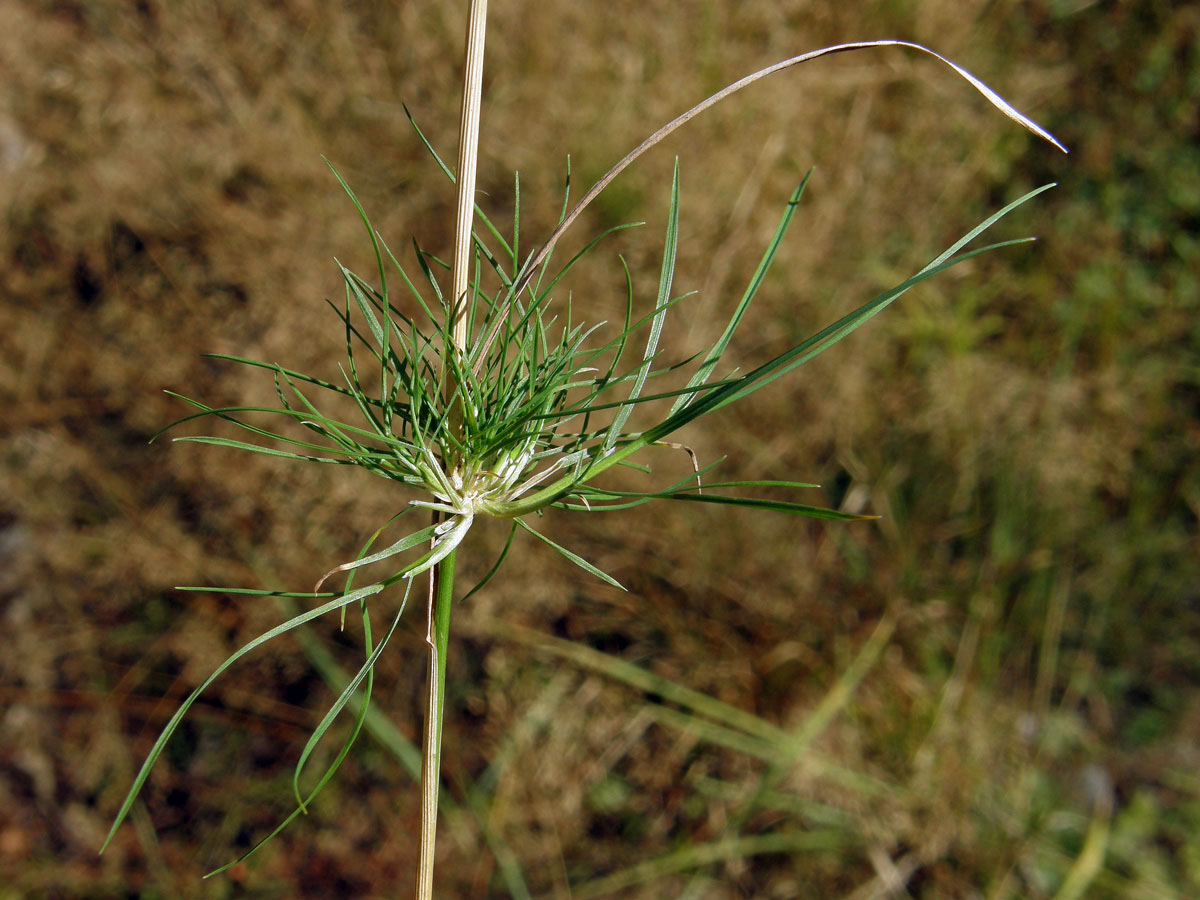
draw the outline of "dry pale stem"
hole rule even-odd
[[[466,53],[457,172],[457,214],[450,299],[446,332],[455,346],[445,348],[447,355],[464,351],[468,341],[466,311],[470,263],[472,256],[472,231],[477,163],[487,5],[485,0],[471,0],[466,39]],[[452,558],[430,572],[430,594],[428,612],[429,675],[422,774],[422,817],[419,864],[415,892],[416,900],[431,900],[436,838],[446,643],[453,567]],[[451,367],[445,371],[444,397],[451,404],[457,388]]]
[[[472,231],[478,151],[487,0],[472,0],[467,36],[463,99],[462,103],[457,174],[458,199],[452,275],[452,306],[450,312],[454,345],[461,351],[467,344],[466,300],[470,263],[472,256]]]

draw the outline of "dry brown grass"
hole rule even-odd
[[[860,841],[841,849],[740,859],[703,867],[702,897],[906,896],[937,898],[1052,896],[1090,809],[1086,765],[1102,765],[1124,800],[1152,796],[1163,816],[1200,796],[1186,779],[1168,791],[1158,773],[1191,770],[1200,723],[1193,671],[1178,668],[1195,623],[1150,617],[1124,657],[1107,629],[1125,621],[1115,589],[1161,613],[1195,564],[1158,578],[1145,567],[1176,558],[1196,532],[1164,530],[1143,557],[1116,522],[1144,507],[1172,516],[1200,499],[1179,441],[1197,437],[1185,378],[1129,364],[1099,325],[1071,346],[1073,322],[1050,314],[1095,246],[1118,246],[1120,227],[1095,220],[1058,237],[1055,218],[1036,209],[1022,219],[1046,244],[942,279],[793,378],[685,438],[706,461],[729,453],[728,477],[798,477],[826,483],[828,500],[886,514],[878,527],[806,524],[672,507],[580,521],[553,514],[553,533],[632,588],[620,597],[538,547],[522,547],[503,577],[457,616],[444,770],[458,800],[493,759],[504,758],[486,821],[520,862],[535,896],[552,896],[678,847],[721,838],[760,766],[662,723],[648,697],[488,628],[498,618],[603,649],[788,728],[804,719],[890,607],[902,623],[886,652],[807,760],[781,784],[809,828],[832,816]],[[146,440],[181,412],[162,387],[217,401],[269,400],[270,385],[198,355],[224,351],[334,376],[342,339],[322,299],[340,289],[330,256],[369,271],[360,223],[320,158],[334,160],[397,251],[412,237],[444,256],[452,230],[452,193],[403,121],[402,102],[447,153],[456,132],[461,11],[446,3],[23,2],[0,6],[0,197],[0,404],[0,615],[7,638],[0,678],[0,897],[378,896],[407,892],[416,854],[417,790],[394,759],[367,740],[322,801],[254,864],[214,883],[196,880],[268,829],[286,808],[291,762],[331,696],[294,642],[255,657],[217,685],[147,787],[147,808],[101,860],[94,854],[137,762],[175,702],[231,650],[281,618],[272,604],[171,592],[176,583],[303,587],[348,554],[403,501],[349,473]],[[1058,164],[949,74],[922,58],[886,51],[824,61],[760,86],[690,125],[621,179],[575,233],[642,217],[652,223],[574,279],[573,302],[592,319],[612,315],[620,249],[650,290],[675,155],[684,173],[678,287],[703,291],[669,341],[672,353],[701,346],[750,272],[790,190],[812,164],[819,169],[767,293],[732,355],[748,365],[920,266],[998,198],[1010,198]],[[1071,61],[1078,33],[1047,8],[1011,3],[610,3],[495,4],[488,49],[480,179],[488,210],[505,210],[519,168],[528,246],[555,221],[566,152],[579,190],[659,123],[736,77],[801,50],[848,38],[910,37],[960,61],[1054,130],[1086,96]],[[443,896],[506,896],[482,827],[471,821],[441,842]],[[420,730],[420,627],[411,629],[377,669],[379,705],[410,739]],[[1142,712],[1132,690],[1169,683],[1180,705],[1147,756],[1126,749],[1124,728]],[[463,578],[481,574],[505,535],[481,528]],[[1176,480],[1138,507],[1146,457]],[[616,896],[679,896],[689,880],[676,874]],[[1163,312],[1164,340],[1189,341],[1183,312]],[[331,627],[320,630],[345,666],[357,651]],[[881,785],[878,796],[829,772],[832,763]],[[1115,870],[1150,890],[1181,876]],[[768,833],[785,814],[760,811],[748,828]],[[1076,165],[1101,173],[1107,161],[1093,145]],[[1164,825],[1162,844],[1196,848]]]

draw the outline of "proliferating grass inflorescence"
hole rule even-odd
[[[510,520],[512,529],[500,558],[472,594],[495,575],[519,531],[527,532],[600,579],[620,588],[615,579],[535,528],[529,520],[550,507],[589,512],[623,509],[657,500],[727,504],[788,514],[843,520],[870,518],[792,501],[751,496],[756,488],[803,490],[814,485],[770,480],[723,482],[710,477],[717,464],[699,465],[684,479],[644,491],[620,489],[600,478],[616,466],[635,466],[638,452],[663,444],[685,426],[740,400],[807,362],[858,328],[916,285],[967,259],[1021,240],[967,249],[975,239],[1014,209],[1051,187],[1031,191],[988,217],[913,275],[782,353],[746,372],[729,369],[722,360],[779,251],[801,201],[808,177],[793,191],[752,277],[715,342],[683,363],[667,362],[660,346],[668,314],[689,295],[674,290],[679,218],[679,169],[673,173],[657,292],[640,314],[629,268],[625,267],[624,319],[616,326],[578,321],[571,303],[553,303],[562,279],[605,238],[631,225],[610,227],[558,268],[553,265],[556,241],[583,208],[629,163],[691,117],[744,85],[788,66],[834,52],[901,43],[892,41],[842,45],[795,58],[739,81],[655,132],[571,207],[570,162],[558,228],[536,252],[520,257],[520,182],[516,180],[512,229],[506,233],[476,207],[467,256],[472,274],[464,291],[443,290],[446,264],[414,246],[414,278],[371,225],[362,203],[334,169],[367,230],[377,268],[375,284],[340,265],[345,298],[333,308],[341,323],[347,353],[339,384],[269,363],[232,356],[216,357],[272,373],[277,407],[216,407],[175,394],[197,411],[179,422],[215,417],[246,431],[250,437],[188,436],[175,438],[297,460],[359,467],[411,490],[412,498],[364,546],[357,557],[330,570],[309,593],[245,590],[237,592],[321,601],[239,649],[184,701],[155,742],[116,818],[105,845],[125,818],[159,755],[189,707],[212,681],[241,657],[273,638],[331,612],[357,605],[365,625],[365,660],[313,733],[298,761],[293,779],[297,808],[279,828],[299,814],[333,775],[361,729],[370,701],[372,670],[404,612],[404,601],[377,645],[372,639],[368,599],[389,587],[402,583],[406,602],[415,576],[435,570],[430,592],[431,689],[424,762],[436,779],[446,642],[455,553],[479,516]],[[306,797],[300,786],[301,774],[313,749],[359,690],[358,717],[341,750]],[[1055,144],[1052,137],[955,64],[941,58],[1008,115]],[[407,512],[430,510],[431,522],[415,525],[382,549],[375,549],[385,530],[408,522]],[[390,559],[395,563],[387,576],[356,588],[358,569]],[[417,134],[450,179],[456,177],[417,128]],[[428,819],[436,816],[436,784],[426,793]],[[330,578],[345,574],[341,590],[321,591]],[[334,416],[329,405],[354,414]],[[402,285],[403,305],[392,290]]]

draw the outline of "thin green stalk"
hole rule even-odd
[[[422,801],[420,854],[415,897],[419,900],[432,898],[432,885],[437,818],[446,658],[452,602],[456,552],[451,552],[438,566],[430,584],[429,625],[426,640],[430,649],[428,687],[422,773]]]

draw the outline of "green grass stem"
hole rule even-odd
[[[429,650],[428,686],[421,784],[422,790],[422,806],[419,861],[415,897],[420,900],[433,897],[433,885],[440,775],[440,767],[444,710],[446,664],[453,594],[456,554],[452,552],[438,564],[435,576],[430,578],[429,628],[426,639]]]

